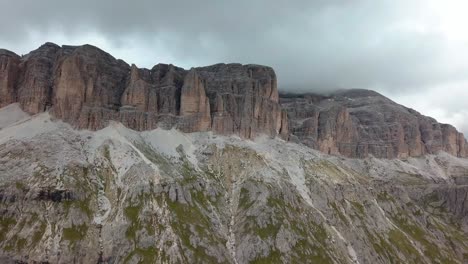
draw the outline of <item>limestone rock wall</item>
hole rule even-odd
[[[279,96],[276,74],[272,68],[258,65],[220,64],[187,70],[171,65],[159,64],[150,69],[143,69],[128,64],[93,46],[59,46],[52,43],[46,43],[33,52],[21,57],[7,50],[0,50],[0,107],[17,102],[30,114],[46,111],[78,128],[94,130],[105,128],[113,119],[134,130],[149,130],[157,127],[168,128],[174,127],[185,132],[210,131],[225,135],[236,134],[244,138],[252,138],[262,134],[302,143],[329,154],[360,158],[371,155],[381,158],[403,158],[428,154],[444,151],[459,157],[468,157],[468,146],[463,135],[452,126],[439,123],[435,120],[402,106],[375,92],[366,90],[348,90],[334,93],[327,96],[313,94],[285,95]]]
[[[440,151],[444,151],[458,157],[467,157],[468,152],[465,137],[451,125],[441,124],[432,118],[424,116],[413,110],[402,106],[375,92],[366,90],[348,90],[331,94],[327,96],[310,94],[295,95],[289,94],[281,95],[280,103],[287,112],[290,124],[291,140],[297,141],[330,154],[338,154],[350,157],[361,158],[372,155],[379,158],[402,158],[434,154]]]
[[[243,137],[251,138],[262,133],[270,135],[276,135],[283,131],[288,129],[283,126],[282,118],[286,118],[286,116],[281,114],[281,108],[278,102],[278,93],[276,76],[272,68],[263,66],[253,65],[229,64],[218,64],[211,66],[196,69],[203,78],[207,95],[209,99],[213,115],[213,131],[224,134],[231,134],[237,132]]]
[[[58,46],[52,43],[47,43],[23,57],[6,50],[0,50],[0,106],[18,102],[27,113],[34,114],[49,110],[55,117],[70,123],[77,128],[95,130],[103,128],[112,120],[121,122],[128,127],[137,130],[147,130],[159,127],[167,128],[175,127],[185,132],[207,131],[211,130],[223,134],[237,134],[247,139],[260,134],[266,134],[273,137],[279,135],[287,139],[288,134],[286,118],[278,102],[278,94],[276,76],[271,68],[257,65],[219,64],[207,67],[195,68],[188,71],[171,65],[159,64],[150,69],[140,69],[134,65],[130,65],[93,46]]]
[[[0,50],[0,107],[3,107],[11,103],[16,101],[16,91],[15,89],[17,84],[19,72],[20,57],[13,53],[6,50]]]

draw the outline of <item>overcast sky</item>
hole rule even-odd
[[[281,91],[325,91],[340,88],[363,88],[376,90],[396,101],[433,117],[442,122],[450,123],[468,134],[468,17],[468,0],[300,0],[296,1],[264,0],[186,0],[144,0],[140,1],[118,0],[82,0],[78,1],[48,0],[0,0],[3,11],[0,17],[0,47],[24,54],[48,41],[60,44],[92,44],[130,63],[149,68],[160,62],[170,63],[187,68],[223,62],[255,63],[273,66],[278,76]]]

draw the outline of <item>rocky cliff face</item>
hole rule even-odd
[[[19,73],[20,56],[13,53],[5,50],[0,50],[0,107],[4,107],[13,102],[16,102],[16,89]]]
[[[366,90],[348,90],[331,94],[327,96],[310,94],[301,95],[283,94],[280,99],[281,106],[286,110],[289,116],[291,139],[302,143],[330,154],[340,154],[345,156],[361,158],[370,155],[381,158],[404,158],[436,153],[440,151],[444,151],[458,157],[466,157],[468,153],[468,148],[463,134],[458,132],[453,126],[439,123],[432,118],[424,116],[413,110],[402,106],[375,92]]]
[[[5,50],[0,50],[0,108],[17,101],[25,112],[35,114],[46,111],[80,129],[98,130],[107,126],[111,120],[118,121],[132,129],[139,131],[174,127],[184,132],[212,131],[224,135],[234,134],[250,139],[262,134],[302,143],[329,154],[361,158],[371,155],[381,158],[402,158],[420,156],[444,151],[458,157],[467,157],[468,146],[463,135],[450,125],[441,124],[412,110],[399,105],[375,92],[363,90],[350,90],[325,96],[309,94],[279,96],[275,72],[269,67],[256,65],[220,64],[186,70],[171,65],[159,64],[150,69],[141,69],[117,59],[97,48],[89,45],[60,47],[51,43],[46,43],[38,49],[22,57]]]
[[[221,134],[237,134],[246,138],[252,138],[260,134],[266,134],[273,137],[277,135],[288,136],[286,117],[278,103],[278,93],[275,73],[271,68],[257,65],[223,64],[200,68],[194,68],[188,71],[171,65],[159,64],[150,69],[139,69],[134,65],[130,66],[99,49],[90,45],[60,47],[51,43],[47,43],[22,58],[6,50],[0,51],[0,106],[18,102],[25,111],[31,114],[35,114],[48,110],[56,117],[70,123],[77,128],[96,130],[106,127],[111,120],[119,121],[128,127],[137,130],[149,130],[160,126],[166,128],[175,127],[185,132],[205,131],[212,130]]]

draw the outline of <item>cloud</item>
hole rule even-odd
[[[226,1],[212,0],[184,1],[180,0],[166,1],[143,0],[139,1],[109,0],[92,1],[24,0],[0,0],[1,5],[9,8],[0,17],[0,46],[10,49],[19,53],[25,53],[46,41],[51,41],[61,44],[93,44],[128,62],[144,67],[149,67],[160,62],[172,63],[186,68],[222,62],[235,62],[264,64],[274,67],[278,75],[280,89],[294,91],[323,91],[340,88],[365,88],[377,90],[424,113],[434,113],[444,122],[454,121],[458,127],[466,129],[463,96],[440,103],[440,86],[455,92],[454,83],[463,84],[468,81],[465,71],[468,67],[468,38],[464,32],[464,26],[468,21],[464,15],[468,5],[461,1],[411,0],[353,0],[349,1],[333,0],[298,0],[293,2],[281,0],[253,0]],[[437,114],[432,108],[435,104],[441,109]],[[417,99],[421,95],[427,103],[420,103]]]
[[[396,95],[393,99],[399,103],[415,109],[421,112],[422,114],[433,117],[440,121],[453,125],[466,135],[468,135],[468,110],[466,102],[466,98],[468,98],[468,81],[463,81],[459,82],[449,82],[445,84],[428,87],[425,90],[415,93]]]

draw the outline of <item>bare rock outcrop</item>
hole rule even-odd
[[[55,78],[53,89],[53,112],[56,116],[81,128],[85,128],[94,130],[104,127],[110,119],[117,115],[116,111],[120,107],[121,96],[124,92],[129,70],[129,66],[124,62],[120,60],[116,60],[110,55],[92,46],[86,45],[85,46],[73,47],[66,46],[62,48],[56,63]]]
[[[207,98],[203,80],[199,76],[196,70],[192,68],[188,73],[185,78],[181,91],[180,115],[183,120],[179,126],[182,131],[190,132],[201,131],[208,131],[211,127],[211,116],[209,99]]]
[[[20,57],[14,53],[6,50],[0,49],[0,107],[3,107],[16,101],[16,93],[15,89],[18,78],[19,71]]]
[[[125,126],[137,130],[147,130],[159,127],[168,128],[175,127],[185,132],[206,131],[210,130],[224,134],[237,134],[247,139],[260,134],[266,134],[273,137],[277,135],[287,138],[288,134],[286,118],[278,102],[278,94],[276,76],[271,68],[257,65],[219,64],[207,67],[195,68],[188,71],[168,64],[159,64],[150,69],[140,69],[134,65],[130,65],[93,46],[58,46],[52,43],[47,43],[23,57],[5,50],[0,50],[0,103],[2,107],[17,101],[26,112],[33,114],[49,110],[55,117],[63,120],[78,128],[94,130],[104,128],[112,120],[122,122]]]
[[[350,157],[362,158],[371,155],[380,158],[404,158],[436,153],[440,151],[444,151],[458,157],[466,157],[468,152],[464,136],[451,125],[441,124],[432,118],[424,116],[413,110],[400,105],[373,91],[355,89],[337,92],[327,96],[311,94],[296,95],[290,94],[281,95],[281,105],[288,113],[290,123],[291,139],[305,144],[330,154],[339,154]]]
[[[128,64],[93,46],[59,46],[52,43],[46,43],[33,52],[21,57],[9,51],[0,50],[0,107],[18,102],[25,111],[31,114],[46,111],[78,128],[94,130],[106,127],[113,119],[134,130],[150,130],[158,127],[167,128],[174,127],[185,132],[210,131],[225,135],[236,134],[244,138],[252,138],[262,134],[303,143],[328,154],[361,158],[371,155],[381,158],[403,158],[428,154],[444,151],[458,157],[467,157],[468,146],[463,135],[452,126],[439,123],[435,120],[402,106],[375,92],[366,90],[346,90],[327,95],[308,94],[279,96],[276,75],[272,68],[258,65],[224,64],[193,68],[188,71],[172,65],[159,64],[150,69],[144,69]]]
[[[52,43],[45,43],[45,44],[25,56],[21,59],[20,72],[15,89],[16,91],[16,100],[22,106],[23,110],[31,114],[35,114],[47,110],[52,104],[53,83],[54,77],[54,71],[58,53],[60,51],[60,47]]]
[[[218,64],[212,66],[197,68],[197,71],[204,80],[206,92],[209,99],[213,115],[212,120],[212,127],[213,131],[223,134],[239,133],[241,137],[251,138],[261,134],[274,135],[281,134],[281,130],[285,131],[287,127],[282,127],[282,118],[287,117],[281,114],[281,108],[278,102],[278,93],[276,76],[272,68],[258,65],[224,64]]]

